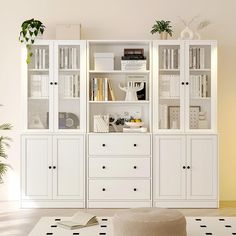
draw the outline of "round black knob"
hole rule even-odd
[[[103,166],[102,165],[102,169],[105,169],[107,167]]]
[[[184,82],[180,83],[183,85],[184,85]]]
[[[53,85],[53,82],[50,82],[50,85]]]
[[[132,167],[135,169],[137,169],[137,166]]]
[[[190,82],[186,82],[186,85],[190,84],[188,83]]]
[[[53,169],[56,169],[56,166],[53,166]]]
[[[132,190],[137,191],[137,189],[135,188]]]
[[[49,166],[49,170],[50,169],[53,167]]]
[[[103,188],[102,187],[102,191],[105,191],[107,189]]]
[[[57,85],[57,82],[53,83],[56,85]]]
[[[138,146],[136,145],[138,144],[134,144],[134,147]]]
[[[190,169],[190,166],[187,166],[187,169]]]
[[[186,166],[183,166],[183,169],[186,169]]]
[[[107,145],[103,144],[101,145],[104,147]]]

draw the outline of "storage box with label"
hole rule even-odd
[[[114,70],[114,53],[94,53],[94,69],[99,71],[104,70]]]

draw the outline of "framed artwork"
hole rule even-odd
[[[169,113],[168,122],[168,128],[172,129],[179,129],[180,127],[180,107],[178,106],[169,106],[168,109],[168,115]],[[190,106],[190,112],[189,117],[190,129],[198,129],[199,115],[200,110],[201,112],[201,107],[199,106]]]

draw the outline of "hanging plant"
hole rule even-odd
[[[26,63],[29,64],[30,62],[30,60],[33,55],[32,51],[31,50],[31,45],[33,45],[37,36],[42,35],[43,35],[45,28],[45,27],[42,22],[33,18],[34,19],[27,20],[22,23],[19,37],[19,41],[23,44],[25,44],[27,49],[27,56]]]
[[[6,148],[8,148],[10,146],[9,143],[9,141],[13,140],[10,137],[4,136],[0,136],[0,183],[3,183],[3,178],[6,173],[9,167],[10,169],[11,167],[11,166],[3,161],[7,159]],[[1,125],[0,126],[0,130],[10,130],[12,127],[12,125],[8,123],[6,123]]]

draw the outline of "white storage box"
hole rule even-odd
[[[125,71],[129,70],[133,70],[144,71],[146,70],[146,60],[121,60],[121,70]]]
[[[79,24],[59,24],[57,25],[56,26],[56,39],[63,40],[78,40],[80,39],[80,35],[81,25]]]
[[[104,70],[114,70],[114,53],[94,53],[94,69],[99,71]]]

